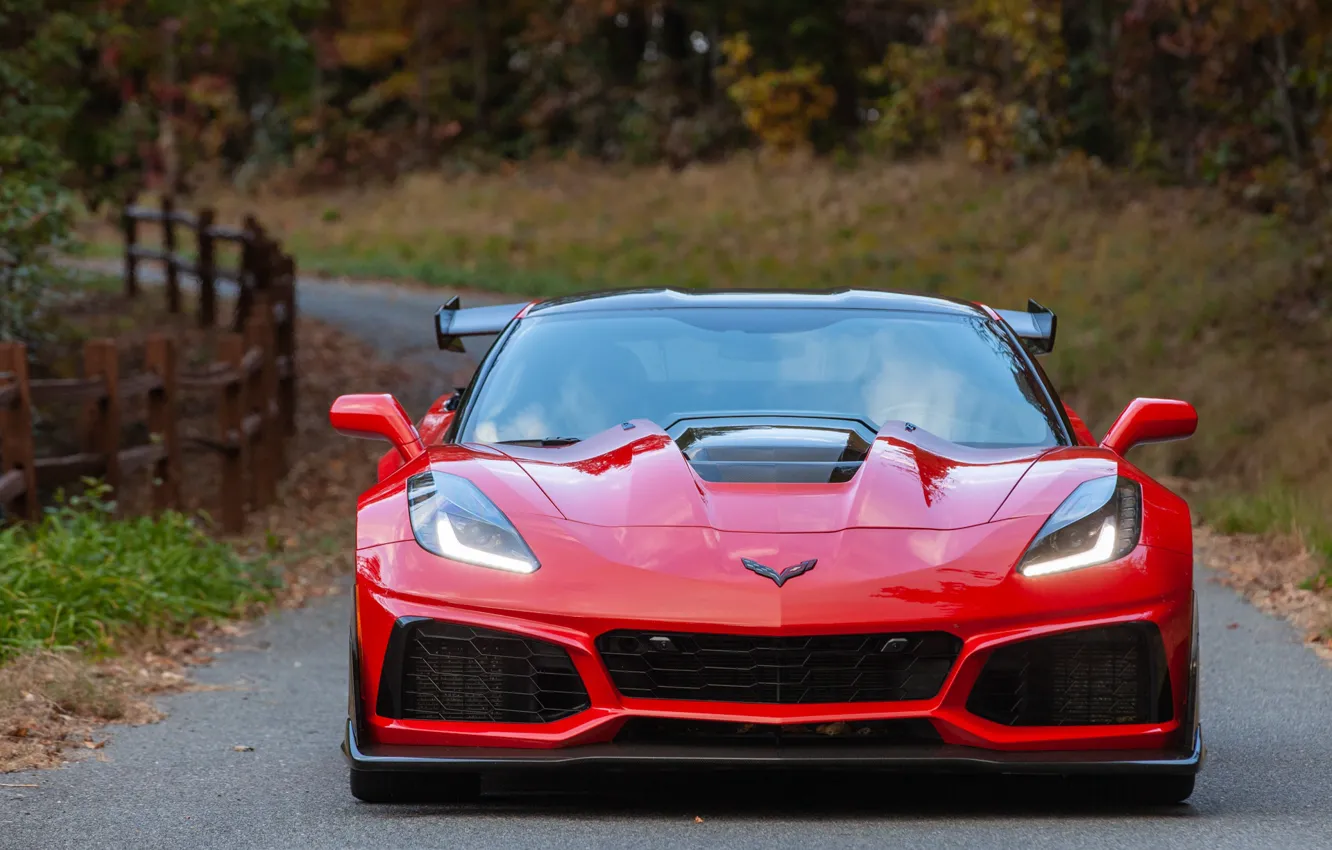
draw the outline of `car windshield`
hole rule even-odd
[[[753,415],[831,415],[862,420],[877,430],[885,421],[903,420],[947,440],[974,447],[1045,446],[1062,444],[1062,429],[1032,371],[997,323],[983,316],[887,310],[693,307],[642,312],[598,311],[530,316],[517,323],[468,406],[460,438],[465,442],[548,441],[551,446],[582,439],[632,419],[648,419],[665,429],[685,418]]]

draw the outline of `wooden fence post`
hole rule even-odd
[[[242,265],[238,283],[238,293],[232,329],[238,332],[243,330],[250,311],[253,291],[257,286],[263,257],[263,243],[267,240],[262,228],[251,214],[245,217],[243,227],[245,234],[241,253]]]
[[[181,311],[181,297],[179,281],[179,270],[175,253],[177,245],[174,215],[175,210],[174,197],[165,194],[161,200],[161,221],[163,250],[166,255],[164,263],[166,296],[168,312],[175,315]]]
[[[256,248],[255,281],[254,288],[258,291],[271,291],[275,274],[278,254],[276,243],[272,240],[261,230],[261,238]]]
[[[148,396],[148,423],[152,438],[162,446],[163,454],[152,466],[153,506],[158,511],[179,506],[181,469],[176,400],[178,367],[177,351],[174,339],[164,334],[155,334],[147,340],[145,362],[146,368],[160,379],[161,387]]]
[[[228,332],[219,341],[219,359],[237,372],[236,379],[223,385],[219,401],[219,423],[221,440],[224,445],[221,492],[223,529],[231,534],[243,532],[245,525],[245,508],[244,471],[247,454],[247,442],[243,430],[245,392],[247,383],[245,375],[240,373],[245,353],[244,339],[238,334]]]
[[[261,351],[260,367],[253,375],[250,386],[250,404],[261,417],[261,426],[255,437],[252,457],[254,502],[256,507],[268,506],[276,500],[277,483],[281,462],[281,440],[276,413],[277,374],[273,338],[272,302],[267,291],[257,289],[252,305],[253,309],[246,331],[248,348]]]
[[[283,255],[281,273],[285,280],[285,285],[280,294],[285,310],[282,322],[276,327],[276,352],[286,365],[280,377],[278,402],[283,431],[287,436],[294,436],[296,431],[296,406],[297,402],[296,371],[296,266],[291,255]]]
[[[199,211],[196,229],[196,241],[197,253],[196,268],[199,290],[199,303],[198,322],[200,327],[210,328],[216,323],[216,268],[215,241],[212,230],[215,220],[215,211],[211,208],[204,208]]]
[[[132,211],[135,198],[131,197],[126,203],[122,212],[122,224],[125,247],[124,258],[124,288],[125,296],[129,298],[135,298],[138,292],[137,269],[137,259],[135,255],[137,232],[137,221],[134,217]]]
[[[88,401],[85,413],[85,451],[102,455],[105,461],[104,479],[116,497],[121,482],[118,458],[121,424],[121,407],[119,395],[118,353],[115,341],[110,339],[93,339],[86,342],[84,348],[84,377],[100,377],[104,385],[104,396],[99,400]]]
[[[32,424],[31,402],[28,379],[26,346],[17,342],[0,343],[0,372],[8,373],[9,377],[0,379],[0,389],[14,387],[16,395],[5,405],[0,405],[0,475],[16,469],[23,474],[26,488],[24,493],[3,506],[6,517],[25,517],[31,521],[40,517]]]

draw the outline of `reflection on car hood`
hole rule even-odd
[[[957,529],[988,522],[1045,448],[975,449],[957,445],[896,421],[883,424],[858,472],[843,483],[787,484],[708,482],[695,473],[679,447],[663,429],[648,420],[635,420],[570,446],[555,448],[503,446],[502,450],[522,467],[567,519],[599,526],[685,526],[748,532],[831,532],[851,528]]]

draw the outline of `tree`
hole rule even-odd
[[[72,197],[61,181],[69,167],[59,146],[78,102],[76,97],[40,84],[46,70],[68,66],[84,32],[77,20],[45,13],[41,0],[0,0],[0,113],[6,117],[0,124],[0,340],[26,337],[50,252],[61,245],[70,230]]]

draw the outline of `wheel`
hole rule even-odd
[[[479,798],[481,789],[481,778],[479,774],[469,773],[418,773],[399,771],[368,771],[352,768],[350,772],[350,789],[353,796],[366,803],[457,803],[473,801]]]
[[[1175,805],[1184,803],[1193,793],[1196,779],[1195,775],[1154,775],[1152,776],[1116,777],[1114,781],[1113,793],[1120,801],[1146,805]]]

